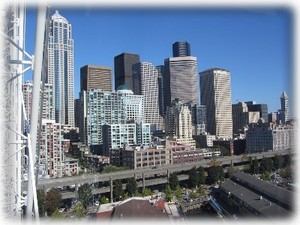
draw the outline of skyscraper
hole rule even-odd
[[[184,103],[178,99],[176,99],[172,101],[172,105],[171,107],[167,107],[166,111],[165,120],[165,129],[166,135],[170,137],[168,138],[175,139],[178,143],[182,144],[186,144],[191,146],[191,148],[195,148],[195,142],[192,137],[193,126],[192,125],[192,114],[190,104],[186,103]]]
[[[285,91],[284,91],[281,96],[280,98],[281,104],[281,122],[284,124],[288,121],[290,120],[289,111],[288,96]]]
[[[133,90],[132,77],[132,66],[140,61],[140,59],[139,55],[130,53],[122,53],[114,58],[114,62],[115,80],[115,90],[117,90],[120,85],[127,85],[130,90]]]
[[[173,49],[173,57],[178,57],[191,56],[190,48],[190,44],[188,42],[184,41],[178,41],[176,42],[172,45]]]
[[[233,130],[233,134],[236,134],[243,133],[250,123],[257,123],[260,118],[260,114],[259,111],[249,111],[248,108],[247,104],[243,102],[240,102],[236,104],[232,104],[232,110]]]
[[[197,58],[190,55],[190,50],[188,42],[177,42],[173,44],[173,51],[174,57],[165,59],[165,73],[163,77],[164,79],[163,81],[165,85],[164,90],[164,96],[171,96],[165,98],[165,105],[170,106],[172,101],[177,98],[184,102],[192,101],[194,105],[198,103],[198,90],[197,67]]]
[[[60,15],[58,11],[56,10],[54,15],[51,18],[49,22],[50,23],[48,49],[48,78],[47,83],[48,83],[53,85],[55,117],[56,122],[69,125],[74,126],[74,57],[74,41],[72,38],[72,27],[64,17]]]
[[[80,81],[81,87],[81,91],[84,90],[86,91],[90,89],[100,89],[106,91],[112,91],[112,87],[111,68],[102,66],[86,65],[83,67],[81,67],[80,71],[80,75],[81,83]]]
[[[207,130],[209,133],[217,136],[217,138],[232,138],[232,116],[231,95],[230,72],[226,70],[218,68],[213,68],[204,71],[200,73],[200,81],[201,101],[201,105],[206,105],[207,111]]]
[[[158,128],[160,123],[159,118],[159,112],[158,89],[158,72],[156,68],[152,64],[148,62],[141,62],[133,65],[133,88],[134,94],[139,95],[144,95],[144,119],[145,123],[150,123],[152,127],[152,131]]]
[[[259,111],[260,115],[260,118],[263,118],[264,122],[268,122],[268,109],[267,104],[256,104],[256,102],[254,101],[246,101],[248,102],[244,102],[247,104],[249,112],[255,112]]]

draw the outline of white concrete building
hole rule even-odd
[[[74,108],[74,41],[72,37],[72,27],[70,23],[56,10],[54,15],[51,18],[49,22],[50,26],[48,37],[48,78],[47,83],[52,84],[53,86],[53,91],[54,95],[53,98],[55,113],[55,118],[56,122],[63,124],[67,124],[75,127]]]
[[[213,135],[216,135],[217,138],[232,138],[232,117],[231,94],[231,85],[230,72],[226,70],[218,68],[213,68],[204,71],[200,73],[200,81],[201,101],[201,105],[205,105],[207,110],[207,132]]]
[[[193,148],[195,148],[195,142],[192,137],[193,128],[192,121],[192,117],[191,113],[190,106],[189,104],[183,104],[179,99],[175,99],[172,103],[172,107],[167,107],[165,118],[166,131],[166,135],[170,138],[176,140],[178,143],[183,144],[187,144],[191,146]]]
[[[159,127],[160,123],[159,116],[160,118],[159,111],[158,88],[158,71],[151,63],[147,62],[141,62],[133,65],[133,90],[136,95],[144,95],[144,123],[151,123],[151,130],[154,131]]]

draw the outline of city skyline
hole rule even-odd
[[[182,10],[160,9],[153,10],[107,9],[92,10],[88,8],[82,10],[69,8],[59,8],[51,7],[51,16],[56,9],[71,23],[75,48],[74,53],[75,66],[74,73],[74,98],[78,98],[80,83],[80,67],[89,64],[111,67],[114,72],[114,57],[124,52],[128,52],[140,55],[140,60],[149,62],[156,66],[163,64],[165,58],[172,57],[172,44],[178,41],[189,41],[192,55],[198,58],[198,80],[200,72],[213,67],[220,67],[230,71],[232,78],[231,82],[232,92],[232,104],[242,101],[252,101],[268,104],[269,112],[276,112],[280,107],[280,97],[282,92],[286,91],[291,100],[291,108],[293,103],[292,86],[292,13],[287,9],[282,8],[246,9],[189,9]],[[29,8],[27,18],[27,37],[33,37],[35,26],[35,10]],[[26,48],[28,52],[33,52],[33,38],[27,38]],[[90,22],[94,27],[87,26]],[[89,37],[92,41],[87,41]]]

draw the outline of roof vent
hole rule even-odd
[[[260,195],[259,200],[262,200],[264,198],[261,196]]]

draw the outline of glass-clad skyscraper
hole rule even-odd
[[[54,98],[55,118],[56,122],[69,125],[74,126],[74,41],[72,38],[72,27],[64,17],[60,15],[58,11],[56,10],[54,15],[51,18],[49,22],[50,23],[48,47],[48,77],[47,82],[53,85]]]

